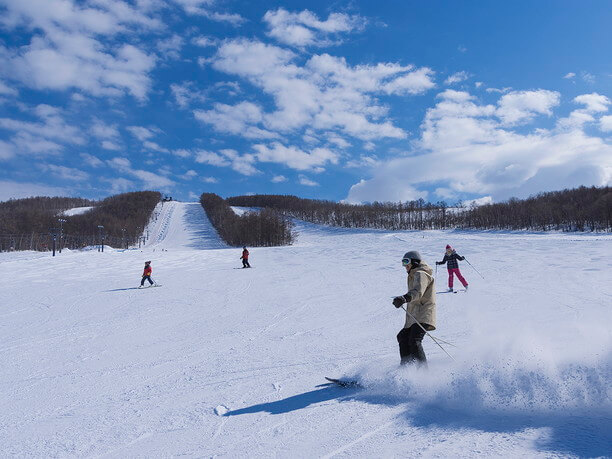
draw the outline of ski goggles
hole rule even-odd
[[[409,258],[403,258],[402,260],[402,264],[403,266],[407,266],[410,265],[411,261],[411,259]]]

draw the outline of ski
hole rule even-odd
[[[362,387],[359,381],[353,380],[337,379],[333,378],[325,377],[326,380],[341,387],[347,388],[352,387]]]

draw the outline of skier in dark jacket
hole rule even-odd
[[[401,360],[401,364],[417,363],[421,365],[426,365],[426,357],[422,345],[422,340],[426,334],[425,330],[430,331],[436,329],[436,312],[435,283],[432,270],[422,259],[418,251],[409,251],[403,256],[402,263],[408,274],[407,282],[408,292],[401,296],[395,297],[392,302],[395,307],[400,308],[406,302],[406,320],[403,328],[397,335]]]
[[[448,280],[449,292],[453,292],[453,275],[456,275],[459,280],[463,285],[466,291],[468,290],[468,282],[465,280],[460,271],[457,260],[462,261],[466,258],[457,254],[455,250],[448,244],[446,247],[446,252],[442,261],[436,263],[436,265],[442,265],[448,263],[447,266],[449,278]]]
[[[145,264],[140,287],[141,289],[144,285],[145,280],[149,280],[148,281],[150,285],[154,285],[154,283],[151,277],[152,272],[151,261],[146,261]]]
[[[239,258],[242,259],[243,267],[244,268],[249,268],[251,267],[248,261],[249,253],[249,252],[246,247],[245,245],[243,248],[242,256]]]

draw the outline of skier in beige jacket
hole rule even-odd
[[[435,285],[432,269],[423,261],[418,251],[409,251],[403,256],[402,263],[408,274],[408,292],[402,296],[398,296],[393,299],[393,304],[397,309],[407,302],[406,322],[403,329],[398,333],[397,338],[399,345],[401,364],[416,363],[421,365],[426,364],[426,357],[422,345],[422,340],[425,335],[423,328],[428,331],[434,330],[436,323],[436,312]]]

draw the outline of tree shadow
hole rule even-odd
[[[360,389],[354,388],[341,388],[334,385],[323,385],[324,387],[301,394],[296,395],[280,400],[272,402],[259,404],[244,408],[227,412],[224,416],[233,416],[252,413],[265,412],[272,414],[281,414],[302,409],[313,404],[319,403],[335,399],[343,400],[352,398],[352,395]]]
[[[185,224],[191,235],[190,241],[188,247],[199,250],[204,250],[228,248],[228,245],[223,242],[207,217],[203,208],[199,203],[192,203],[185,207],[185,212],[183,218]]]

